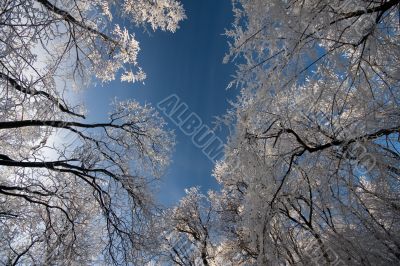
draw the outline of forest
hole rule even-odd
[[[212,176],[220,187],[206,191],[199,186],[187,187],[183,197],[172,206],[164,206],[158,199],[154,184],[162,181],[174,159],[174,147],[180,144],[165,115],[178,111],[176,95],[161,103],[144,103],[132,97],[111,100],[106,120],[99,119],[89,112],[84,99],[75,102],[80,92],[92,89],[100,93],[102,84],[141,84],[151,77],[142,66],[147,62],[141,51],[146,48],[138,38],[143,34],[164,34],[173,39],[184,31],[182,25],[191,21],[191,13],[184,8],[188,0],[0,0],[0,265],[180,265],[184,266],[291,265],[400,265],[400,0],[229,0],[231,21],[220,34],[228,44],[219,61],[235,69],[227,89],[236,91],[236,96],[216,123],[228,130],[221,157],[215,148],[204,148],[204,154],[213,160]],[[181,121],[180,130],[190,138],[203,130],[212,131],[193,110],[191,120]],[[201,146],[201,141],[192,139],[195,147]],[[208,1],[211,7],[219,2]]]

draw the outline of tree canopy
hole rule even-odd
[[[150,183],[161,175],[168,163],[174,139],[155,109],[132,100],[114,102],[107,122],[88,122],[82,106],[72,104],[66,95],[94,81],[108,82],[117,78],[127,82],[143,81],[147,76],[138,63],[139,44],[134,35],[114,22],[125,18],[138,28],[175,32],[185,16],[182,5],[176,0],[72,1],[27,0],[5,0],[0,5],[0,261],[4,264],[44,264],[231,265],[398,265],[400,259],[400,1],[284,0],[233,0],[234,23],[226,32],[230,47],[223,62],[236,64],[237,71],[229,87],[239,88],[238,97],[221,120],[231,129],[225,148],[224,158],[215,164],[213,173],[222,190],[204,193],[198,188],[189,188],[177,206],[161,209],[152,199]],[[56,139],[59,134],[65,136],[62,141]]]
[[[123,81],[141,81],[147,76],[137,63],[139,43],[128,29],[120,27],[116,21],[126,19],[138,27],[174,32],[185,15],[180,3],[173,0],[157,1],[137,0],[115,1],[94,1],[6,0],[0,3],[0,225],[0,263],[8,265],[41,265],[92,264],[99,260],[115,264],[126,264],[133,263],[140,259],[140,246],[145,246],[147,239],[142,233],[146,225],[145,221],[154,208],[148,183],[159,176],[168,163],[173,140],[172,134],[164,128],[165,123],[150,105],[143,106],[133,100],[113,103],[108,122],[87,122],[83,106],[75,106],[67,97],[92,81],[108,82],[118,77]]]
[[[234,125],[235,131],[226,147],[225,159],[215,167],[215,176],[223,186],[221,201],[224,206],[233,206],[223,210],[221,215],[231,223],[226,230],[227,242],[233,251],[229,257],[233,264],[284,265],[334,264],[339,265],[383,265],[398,264],[400,260],[399,209],[400,154],[399,150],[400,118],[399,114],[400,84],[399,66],[400,52],[399,1],[234,1],[235,22],[233,28],[226,33],[232,41],[230,51],[225,59],[239,59],[237,74],[233,83],[241,89],[240,96],[226,118]]]

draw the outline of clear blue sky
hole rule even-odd
[[[150,35],[140,30],[135,30],[136,36],[140,43],[141,48],[139,63],[147,74],[145,84],[130,84],[117,81],[105,85],[92,88],[85,92],[84,99],[87,105],[89,117],[98,119],[106,117],[110,102],[115,96],[119,99],[133,98],[143,103],[151,103],[154,107],[160,101],[173,93],[179,96],[182,101],[186,102],[191,110],[201,117],[204,123],[211,126],[216,116],[223,115],[229,106],[228,100],[234,98],[237,92],[233,89],[225,90],[234,72],[234,66],[230,64],[222,64],[223,55],[228,51],[227,39],[223,34],[233,21],[231,0],[183,0],[183,4],[188,18],[182,23],[180,28],[176,33],[154,32]],[[160,191],[157,196],[161,203],[168,205],[176,203],[184,194],[184,189],[193,186],[201,186],[203,191],[219,187],[211,174],[213,164],[201,151],[193,145],[190,137],[184,135],[168,118],[164,117],[170,128],[175,130],[177,143],[173,156],[173,161],[160,184]],[[220,138],[225,139],[225,132],[217,132]]]

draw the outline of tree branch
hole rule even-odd
[[[111,38],[105,34],[87,25],[86,25],[81,21],[79,21],[66,11],[59,8],[48,1],[46,0],[35,0],[40,3],[49,10],[54,13],[63,17],[65,21],[69,22],[94,34],[100,36],[105,40],[114,44],[114,45],[118,45],[119,43]]]
[[[81,114],[76,113],[72,111],[66,106],[61,103],[59,99],[57,99],[53,96],[46,92],[24,87],[19,84],[15,79],[4,73],[0,72],[0,79],[6,80],[14,89],[23,93],[28,94],[33,96],[38,95],[42,96],[46,98],[58,107],[61,111],[78,117],[85,118],[85,116]]]

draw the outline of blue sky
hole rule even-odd
[[[150,103],[154,106],[163,99],[172,94],[176,94],[188,105],[190,110],[198,115],[204,123],[211,127],[216,116],[223,115],[229,106],[228,100],[234,98],[237,92],[233,89],[225,90],[234,72],[234,66],[230,64],[222,64],[222,59],[228,48],[227,39],[223,34],[226,28],[233,22],[231,0],[203,0],[199,1],[191,0],[183,0],[183,4],[188,18],[182,23],[180,28],[176,33],[160,32],[145,33],[140,29],[135,29],[136,37],[140,43],[141,49],[139,57],[139,63],[147,74],[145,84],[132,84],[115,81],[105,85],[91,88],[84,93],[84,100],[87,105],[89,118],[104,119],[108,111],[110,101],[115,97],[121,100],[129,98],[135,99],[143,103]],[[157,196],[161,203],[169,206],[177,202],[184,194],[184,189],[193,186],[201,186],[203,191],[219,187],[211,174],[213,164],[192,142],[190,137],[186,136],[172,122],[169,118],[164,116],[170,128],[175,130],[177,144],[173,155],[172,162],[165,176],[161,180],[159,192]],[[216,132],[220,138],[225,139],[225,132]]]

